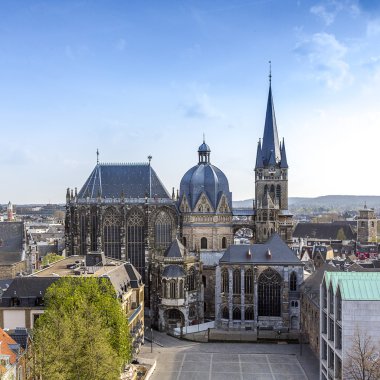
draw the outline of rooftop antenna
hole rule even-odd
[[[271,70],[271,59],[269,62],[269,83],[271,87],[271,81],[272,77]]]
[[[97,158],[97,166],[99,163],[99,152],[98,148],[96,152]]]
[[[150,155],[146,158],[148,158],[149,164],[149,198],[152,198],[151,185],[151,164],[152,156]]]

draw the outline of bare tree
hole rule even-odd
[[[360,333],[358,328],[353,338],[353,343],[349,351],[346,352],[347,358],[343,368],[344,374],[343,378],[349,380],[376,380],[380,379],[380,345],[373,343],[372,338],[366,333]]]

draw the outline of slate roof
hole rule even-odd
[[[48,287],[53,283],[59,279],[59,277],[16,277],[12,282],[6,291],[3,293],[2,300],[12,298],[14,297],[23,298],[43,297]]]
[[[131,283],[131,287],[133,288],[137,288],[140,286],[138,285],[142,283],[142,277],[134,266],[130,263],[126,263],[124,266],[129,277]]]
[[[19,262],[23,260],[23,243],[25,235],[24,224],[23,222],[0,222],[0,265],[4,265],[11,264]]]
[[[184,257],[185,253],[185,248],[181,242],[176,238],[169,246],[166,250],[164,254],[165,257],[170,258],[180,258]]]
[[[148,163],[134,164],[108,164],[100,163],[97,164],[82,188],[78,194],[79,199],[88,197],[92,198],[96,198],[100,193],[102,197],[110,198],[114,197],[119,198],[123,192],[125,198],[143,198],[150,195],[150,172],[151,174],[151,191],[152,197],[163,198],[170,198],[169,194],[152,167]]]
[[[306,238],[306,237],[314,239],[327,240],[331,239],[334,240],[341,240],[338,237],[338,235],[342,230],[346,238],[342,240],[353,240],[357,239],[352,228],[349,224],[335,222],[337,223],[298,223],[295,228],[293,233],[293,237],[298,238]]]
[[[263,265],[261,264],[270,265],[303,265],[303,264],[277,233],[274,233],[267,242],[263,244],[243,245],[230,245],[218,263],[222,264],[224,263],[241,264],[250,264],[248,263]],[[269,250],[270,256],[268,253]]]
[[[184,277],[185,275],[185,273],[182,267],[178,265],[176,265],[172,264],[174,265],[169,265],[164,268],[162,275],[163,277],[172,278]]]
[[[225,194],[230,209],[232,209],[232,194],[229,190],[229,185],[226,175],[218,168],[208,162],[206,163],[200,163],[188,170],[182,178],[180,185],[180,200],[185,195],[189,202],[191,209],[195,209],[194,208],[202,193],[205,192],[209,199],[214,210],[216,209],[222,195]]]
[[[14,331],[9,331],[8,334],[13,340],[23,348],[23,350],[26,350],[28,347],[29,334],[26,328],[21,328],[17,327]]]

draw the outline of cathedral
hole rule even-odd
[[[201,323],[206,319],[215,321],[220,328],[235,329],[254,329],[258,327],[298,329],[299,311],[299,297],[298,286],[303,280],[302,265],[286,244],[291,242],[293,225],[292,216],[288,209],[288,166],[284,139],[281,143],[278,136],[270,79],[263,137],[258,143],[254,173],[255,189],[255,198],[251,209],[234,209],[228,179],[221,169],[212,164],[210,147],[205,141],[197,148],[198,162],[184,174],[177,193],[169,194],[151,165],[150,156],[147,163],[119,164],[97,163],[80,191],[67,189],[66,198],[66,255],[85,255],[91,252],[101,251],[108,257],[131,262],[142,275],[146,287],[145,298],[153,325],[161,330]],[[251,245],[234,245],[234,234],[242,227],[250,229],[253,236]]]

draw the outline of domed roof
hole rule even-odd
[[[209,162],[209,157],[210,147],[204,142],[199,148],[199,163],[187,171],[183,177],[180,184],[180,199],[182,199],[185,194],[190,206],[193,210],[203,191],[207,196],[211,203],[211,204],[215,211],[223,194],[226,196],[229,207],[232,208],[232,195],[229,189],[229,184],[226,176],[221,170]],[[204,148],[208,150],[200,150]]]
[[[204,142],[199,146],[198,151],[199,152],[211,152],[210,147]]]

